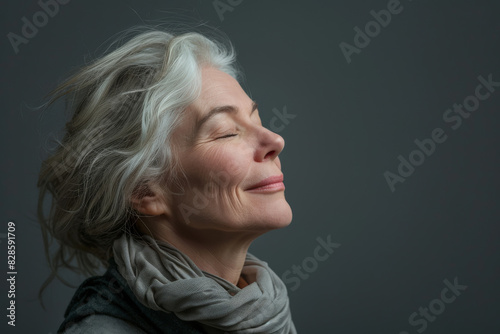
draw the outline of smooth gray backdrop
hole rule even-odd
[[[133,25],[167,23],[173,19],[192,23],[203,21],[224,31],[233,41],[246,76],[243,87],[258,103],[263,122],[286,138],[286,147],[281,155],[288,200],[295,214],[291,226],[265,235],[253,244],[250,251],[268,262],[278,275],[286,274],[294,320],[299,333],[500,333],[499,202],[500,87],[480,88],[480,94],[491,93],[476,106],[474,97],[479,75],[500,83],[500,5],[494,0],[459,1],[402,0],[398,8],[394,1],[278,1],[222,0],[215,3],[229,6],[220,17],[212,1],[66,0],[53,15],[36,14],[43,9],[37,0],[4,2],[1,13],[2,51],[2,135],[0,238],[0,297],[2,333],[55,333],[74,290],[56,282],[45,293],[46,310],[41,309],[36,292],[48,273],[40,232],[35,215],[37,196],[36,179],[49,137],[59,136],[67,118],[61,103],[44,113],[37,109],[46,93],[71,71],[85,63],[107,39]],[[7,222],[16,223],[16,328],[7,325]],[[399,156],[420,165],[391,191],[384,172],[398,173]],[[429,139],[436,128],[441,128],[447,139],[426,156],[413,151],[419,148],[414,141]],[[38,32],[15,49],[9,38],[9,32],[22,36],[23,17],[39,24]],[[465,103],[475,110],[461,120],[461,126],[443,119],[454,105]],[[384,27],[368,23],[387,6],[397,12]],[[314,251],[321,243],[318,238],[338,244],[332,254]],[[347,62],[339,44],[360,45]],[[355,26],[364,31],[367,23],[371,35],[369,43],[356,35]],[[463,286],[454,292],[442,289],[453,283]],[[68,278],[77,286],[83,278],[67,274]]]

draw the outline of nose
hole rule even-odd
[[[255,161],[262,162],[268,160],[273,160],[277,158],[277,157],[283,149],[285,144],[283,137],[275,133],[264,127],[260,127],[260,128],[257,134],[257,148],[255,152]]]

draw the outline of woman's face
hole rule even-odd
[[[285,199],[280,160],[278,156],[285,144],[282,137],[263,127],[255,104],[247,95],[236,80],[226,73],[211,67],[205,67],[202,71],[202,89],[200,97],[187,109],[181,125],[174,131],[172,139],[178,158],[186,177],[181,183],[184,190],[178,195],[172,196],[170,200],[170,209],[174,219],[193,228],[226,231],[230,232],[239,231],[264,231],[285,226],[291,222],[292,216],[291,208]],[[254,187],[263,182],[264,186]]]

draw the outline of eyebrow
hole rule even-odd
[[[212,109],[196,123],[195,129],[195,133],[197,133],[204,123],[205,123],[212,117],[217,114],[224,113],[234,113],[238,111],[239,109],[235,106],[229,105],[225,105],[223,106],[219,106]],[[258,104],[254,101],[252,101],[251,110],[251,114],[258,108]]]

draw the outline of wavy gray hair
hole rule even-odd
[[[239,73],[236,67],[234,49],[228,41],[222,42],[193,32],[176,35],[156,30],[149,30],[139,34],[103,57],[84,67],[53,91],[48,106],[61,98],[66,98],[66,107],[72,114],[62,141],[58,141],[56,151],[43,162],[39,176],[38,216],[51,273],[40,292],[56,277],[67,284],[58,272],[62,267],[87,275],[94,275],[102,265],[106,266],[112,251],[112,243],[123,233],[130,233],[138,215],[131,207],[131,196],[140,196],[148,191],[147,184],[153,182],[163,184],[167,181],[176,180],[179,169],[176,164],[175,151],[169,141],[172,132],[182,119],[183,110],[199,96],[201,88],[201,66],[211,65],[238,79]],[[46,217],[43,208],[43,202],[48,192],[52,195],[50,210]],[[57,251],[51,255],[49,250],[55,239],[58,245]]]

